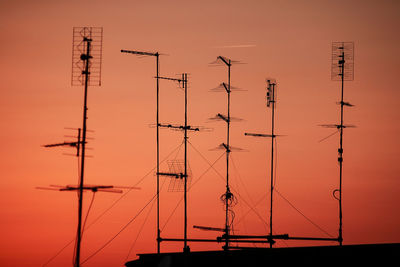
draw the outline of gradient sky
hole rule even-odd
[[[189,162],[193,174],[192,184],[196,183],[189,192],[189,237],[215,238],[217,233],[192,230],[192,225],[224,227],[224,210],[219,198],[224,191],[225,165],[223,151],[209,151],[225,141],[225,124],[207,121],[217,113],[226,113],[226,94],[208,92],[226,79],[226,68],[207,65],[221,55],[247,64],[232,66],[232,84],[247,91],[233,93],[231,114],[245,120],[232,124],[231,145],[247,150],[232,154],[232,185],[238,197],[235,229],[238,234],[266,234],[266,225],[252,212],[248,213],[249,205],[255,205],[259,215],[267,222],[269,202],[266,197],[269,181],[270,141],[245,137],[244,132],[270,132],[271,110],[265,107],[265,78],[272,77],[278,81],[278,100],[276,114],[276,132],[285,136],[278,139],[276,189],[298,209],[330,235],[338,236],[338,205],[331,193],[338,185],[338,165],[337,161],[338,135],[319,141],[335,131],[317,125],[339,122],[340,82],[330,81],[331,43],[335,41],[355,41],[355,80],[345,83],[345,100],[356,106],[345,110],[345,123],[357,125],[344,133],[343,210],[344,244],[400,242],[400,218],[398,206],[400,200],[399,151],[400,118],[398,80],[400,68],[399,43],[400,5],[398,1],[164,1],[10,1],[0,0],[0,71],[1,156],[0,205],[0,266],[42,266],[75,237],[77,217],[77,193],[36,190],[36,186],[76,184],[78,179],[78,159],[62,154],[74,152],[67,148],[45,149],[42,145],[64,141],[64,135],[75,134],[64,127],[82,127],[83,88],[71,86],[72,27],[77,26],[96,26],[104,29],[102,87],[89,87],[88,127],[92,130],[88,154],[95,156],[86,160],[85,182],[89,184],[136,185],[143,189],[130,191],[84,233],[82,256],[83,261],[105,244],[145,206],[155,193],[154,169],[156,161],[155,129],[148,126],[155,123],[155,59],[119,53],[121,49],[141,50],[165,53],[161,58],[161,75],[175,77],[183,72],[189,73],[189,123],[214,129],[190,135]],[[126,260],[136,258],[136,253],[156,252],[155,206],[150,205],[115,240],[86,262],[84,266],[122,266]],[[288,233],[294,236],[327,236],[298,213],[276,193],[274,208],[274,231],[278,234]],[[173,83],[162,81],[160,95],[160,122],[183,124],[183,92]],[[168,180],[166,181],[161,193],[161,223],[163,237],[182,237],[182,204],[168,222],[169,216],[183,195],[167,192]],[[97,193],[88,220],[88,226],[122,195]],[[161,159],[165,158],[182,143],[182,133],[161,130]],[[70,245],[46,266],[71,266],[74,245]],[[190,244],[192,250],[219,249],[221,244]],[[162,243],[162,251],[181,251],[182,244]],[[277,242],[277,246],[321,245],[321,243]],[[182,148],[174,152],[168,159],[182,159]],[[86,210],[91,197],[89,191],[84,198]],[[169,170],[164,161],[160,169]],[[209,170],[209,163],[215,163],[214,169]]]

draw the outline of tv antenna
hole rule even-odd
[[[52,147],[58,147],[62,146],[62,147],[66,146],[68,147],[72,147],[76,148],[76,152],[75,156],[79,158],[80,154],[81,147],[82,143],[81,136],[81,128],[76,128],[78,129],[73,129],[78,131],[76,138],[78,140],[74,141],[65,141],[61,143],[56,143],[44,145],[42,146],[47,148]]]
[[[160,253],[160,245],[161,241],[160,232],[160,193],[159,172],[159,129],[160,125],[159,120],[159,77],[159,56],[160,56],[159,52],[148,52],[144,51],[126,50],[122,49],[120,53],[126,53],[133,54],[139,56],[148,56],[156,58],[156,162],[156,184],[157,212],[156,218],[157,222],[157,253]]]
[[[120,190],[113,189],[113,186],[89,185],[84,185],[84,170],[86,154],[87,134],[90,130],[87,129],[87,114],[88,108],[87,104],[88,90],[88,86],[101,86],[101,71],[102,51],[103,27],[73,27],[73,33],[72,69],[71,80],[71,86],[84,86],[83,119],[83,127],[78,129],[77,141],[58,143],[45,145],[44,147],[51,147],[66,146],[75,147],[77,151],[76,156],[81,159],[79,184],[75,186],[52,186],[49,188],[40,187],[39,189],[50,189],[62,191],[78,191],[78,222],[76,242],[76,248],[74,258],[74,263],[75,267],[80,267],[81,242],[83,233],[82,220],[83,190],[91,190],[92,192],[103,191],[120,193]]]
[[[112,186],[88,186],[84,184],[84,173],[87,133],[87,113],[88,109],[87,104],[88,86],[101,86],[101,67],[102,47],[103,31],[102,27],[73,27],[73,34],[72,72],[71,79],[72,86],[84,86],[83,119],[82,135],[80,129],[78,129],[78,136],[76,142],[67,142],[55,144],[45,145],[45,147],[64,146],[69,146],[76,147],[77,151],[77,157],[81,156],[80,177],[78,186],[71,186],[61,187],[59,191],[78,191],[78,222],[76,244],[75,259],[74,263],[75,267],[80,267],[81,242],[83,230],[82,227],[82,217],[83,195],[83,190],[91,190],[94,192],[108,190],[112,193]]]
[[[275,93],[277,85],[276,81],[271,79],[266,79],[267,84],[266,103],[267,107],[271,107],[272,103],[272,109],[271,130],[271,134],[249,133],[245,133],[246,136],[260,137],[264,137],[271,138],[271,165],[270,170],[271,168],[270,179],[270,234],[268,239],[271,249],[274,243],[273,238],[273,226],[272,228],[273,222],[273,195],[274,185],[273,181],[274,173],[274,143],[276,136],[274,131],[275,121],[275,113],[276,97],[276,93]]]
[[[158,75],[156,79],[170,80],[178,83],[180,87],[184,89],[185,99],[185,114],[184,125],[162,124],[160,123],[156,126],[179,130],[183,130],[184,134],[184,160],[183,164],[176,161],[169,162],[170,173],[162,172],[157,172],[157,175],[169,176],[173,178],[170,183],[170,189],[171,185],[175,190],[175,184],[178,184],[178,188],[182,188],[182,183],[183,181],[184,201],[184,235],[183,240],[184,244],[183,251],[188,252],[191,250],[187,244],[188,240],[187,235],[187,199],[188,177],[187,148],[188,131],[199,131],[199,128],[195,127],[192,127],[187,124],[187,88],[188,82],[187,73],[182,73],[181,78],[159,77]],[[162,239],[161,236],[159,242],[168,239]]]
[[[338,151],[339,173],[339,189],[334,189],[333,194],[334,198],[339,201],[339,220],[338,241],[341,247],[343,242],[342,223],[342,181],[343,159],[343,128],[355,127],[351,125],[344,125],[343,116],[345,106],[350,107],[354,106],[348,102],[344,102],[344,81],[354,81],[354,42],[332,42],[332,53],[331,76],[332,81],[341,81],[341,99],[339,103],[340,107],[340,124],[332,124],[322,125],[320,126],[331,128],[338,128],[340,135],[339,147]]]
[[[223,91],[227,92],[227,115],[225,115],[218,113],[215,118],[225,121],[227,125],[227,130],[226,143],[221,144],[225,148],[226,154],[226,189],[225,193],[221,196],[221,200],[225,203],[225,224],[224,233],[221,238],[225,240],[225,244],[223,247],[224,251],[229,249],[229,242],[231,229],[230,225],[233,224],[233,211],[231,209],[237,201],[230,189],[229,182],[229,156],[231,151],[230,142],[230,125],[231,121],[230,110],[230,95],[233,89],[235,91],[240,89],[231,86],[231,65],[239,61],[233,61],[230,59],[222,56],[218,56],[215,62],[211,63],[212,64],[224,65],[228,67],[228,83],[223,82],[216,88],[211,90],[216,92]],[[232,222],[230,223],[229,217],[232,217]]]

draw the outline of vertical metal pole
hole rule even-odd
[[[339,151],[339,158],[338,158],[340,170],[339,189],[339,234],[338,238],[339,242],[339,245],[342,246],[343,239],[342,234],[342,173],[343,151],[343,111],[344,101],[343,103],[344,97],[344,65],[345,61],[344,56],[344,51],[342,52],[341,67],[341,111],[340,132],[340,147],[338,153]]]
[[[185,151],[184,158],[184,187],[184,247],[183,251],[188,253],[187,240],[187,177],[187,137],[187,86],[187,75],[185,72],[183,75],[182,73],[182,77],[185,93],[185,118],[184,139],[184,147]]]
[[[156,174],[157,178],[157,190],[156,188],[157,194],[157,253],[160,253],[160,244],[161,240],[160,233],[160,219],[159,217],[160,211],[159,180],[159,54],[158,52],[155,54],[156,58],[156,84],[157,88],[156,105],[157,105],[156,110],[156,139],[157,146],[156,151],[157,149],[157,169]]]
[[[79,192],[78,199],[79,197],[78,214],[78,222],[76,251],[75,262],[75,266],[78,267],[80,266],[80,252],[81,248],[82,222],[82,213],[83,195],[84,173],[85,151],[86,135],[87,125],[86,127],[87,115],[87,97],[89,74],[89,68],[90,50],[91,40],[85,37],[84,40],[87,44],[86,55],[82,55],[82,60],[86,60],[85,70],[84,72],[85,76],[84,95],[84,103],[83,118],[82,141],[81,165],[81,170],[79,186]]]
[[[80,151],[81,139],[81,128],[78,128],[78,136],[77,140],[78,138],[77,147],[77,152],[78,162],[79,160]]]
[[[229,200],[231,196],[230,192],[229,183],[229,165],[230,143],[230,92],[231,94],[230,85],[230,75],[231,61],[229,58],[228,63],[228,105],[227,107],[228,111],[227,126],[227,140],[226,159],[226,163],[227,167],[226,172],[226,194],[225,198],[226,202],[226,217],[225,232],[226,236],[225,249],[228,250],[229,242],[229,235],[230,231],[229,226]]]
[[[271,242],[272,240],[273,230],[272,226],[273,220],[273,215],[272,217],[273,211],[273,192],[274,186],[273,182],[274,166],[274,142],[275,138],[274,133],[274,121],[275,101],[275,95],[274,97],[275,91],[275,84],[273,83],[269,85],[272,86],[272,118],[271,137],[271,141],[272,139],[271,146],[271,168],[270,189],[270,193],[271,191],[270,198],[270,230]],[[272,241],[270,244],[270,248],[272,248]]]

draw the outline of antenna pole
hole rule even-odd
[[[157,217],[157,252],[159,255],[160,251],[160,245],[161,241],[160,232],[160,208],[159,187],[160,189],[159,182],[159,53],[155,53],[156,59],[156,80],[157,94],[156,99],[157,97],[156,103],[157,107],[156,116],[156,129],[157,149],[156,147],[157,153],[157,173],[156,171],[157,178],[157,182],[156,180],[157,186]]]
[[[184,188],[184,238],[179,240],[184,241],[183,252],[190,252],[190,248],[187,244],[188,241],[187,234],[187,186],[188,172],[187,167],[187,144],[188,136],[187,134],[188,130],[198,131],[198,128],[193,128],[187,124],[187,119],[188,115],[187,108],[187,85],[188,81],[187,77],[187,73],[182,73],[181,78],[158,77],[158,79],[170,80],[173,81],[178,82],[181,87],[181,82],[183,87],[185,96],[184,97],[184,110],[185,108],[184,114],[185,118],[184,119],[185,123],[184,126],[181,126],[169,124],[158,124],[159,127],[166,127],[176,129],[182,129],[184,132],[184,170],[177,173],[174,172],[172,173],[157,172],[158,175],[171,176],[178,178],[183,178]],[[159,238],[159,242],[164,241],[166,239]]]
[[[228,87],[227,94],[228,92],[227,98],[228,96],[227,117],[227,139],[226,160],[226,195],[225,199],[226,203],[225,202],[226,208],[226,214],[225,229],[225,233],[227,238],[225,242],[225,250],[228,250],[229,244],[229,235],[230,231],[229,224],[229,202],[231,195],[229,185],[229,165],[230,143],[230,94],[231,92],[230,87],[231,65],[231,60],[229,59],[227,63],[228,67]]]
[[[274,141],[275,137],[274,132],[274,127],[275,97],[275,83],[271,83],[270,86],[272,86],[272,116],[271,137],[271,168],[270,189],[270,193],[271,191],[270,198],[270,234],[271,238],[273,234],[272,222],[273,224],[273,192],[274,186],[273,182],[274,166]],[[274,243],[270,242],[270,248],[272,248],[273,244]]]
[[[331,74],[332,80],[336,80],[341,81],[340,115],[340,124],[333,125],[339,130],[340,134],[340,141],[338,151],[339,173],[339,189],[336,189],[333,191],[334,197],[339,203],[339,218],[338,241],[341,247],[343,243],[342,220],[343,219],[342,212],[342,195],[343,151],[343,129],[350,126],[346,126],[343,124],[344,118],[344,106],[354,106],[349,103],[344,101],[344,81],[350,81],[354,80],[354,42],[332,42],[332,65]],[[336,192],[338,192],[338,196],[335,195]]]
[[[160,233],[159,212],[160,214],[159,183],[159,126],[160,128],[159,119],[159,78],[160,80],[159,71],[159,54],[157,51],[156,53],[141,51],[126,50],[122,49],[120,53],[128,53],[137,55],[148,56],[155,56],[156,58],[156,114],[156,168],[156,188],[157,210],[156,214],[157,234],[157,253],[160,254],[160,246],[161,240]]]
[[[274,143],[276,136],[274,131],[275,125],[275,104],[276,102],[275,97],[276,81],[272,81],[269,79],[267,79],[268,86],[267,87],[267,107],[270,107],[270,103],[272,103],[272,111],[271,130],[271,134],[248,133],[244,134],[248,136],[263,137],[271,137],[271,156],[270,179],[270,215],[269,213],[270,219],[270,231],[268,240],[271,248],[275,242],[274,240],[273,229],[272,225],[273,225],[273,202],[274,180]]]
[[[81,248],[82,226],[82,214],[83,194],[84,174],[85,152],[86,135],[87,125],[86,126],[87,118],[87,99],[88,87],[89,73],[90,75],[89,68],[89,59],[91,58],[90,53],[91,43],[91,39],[84,37],[84,41],[86,42],[86,54],[82,54],[81,57],[82,60],[85,60],[85,69],[82,73],[85,75],[84,94],[84,104],[83,117],[82,140],[81,167],[81,171],[79,185],[79,192],[78,196],[79,200],[78,213],[78,220],[77,239],[76,258],[75,256],[76,264],[75,262],[76,267],[80,267],[80,252]]]
[[[184,207],[184,252],[189,252],[189,248],[187,245],[187,176],[187,138],[188,140],[187,133],[187,82],[187,73],[183,73],[185,74],[182,74],[182,78],[185,92],[185,117],[184,138],[184,150],[185,148],[184,157]]]
[[[340,171],[339,178],[339,234],[338,238],[339,242],[339,245],[342,246],[343,239],[342,234],[342,174],[343,152],[343,127],[344,95],[344,68],[345,58],[344,51],[342,51],[340,64],[341,72],[341,100],[340,104],[341,108],[341,112],[340,133],[340,147],[338,151],[339,152],[339,156],[338,158]]]

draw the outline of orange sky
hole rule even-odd
[[[224,151],[209,151],[225,141],[225,125],[221,122],[207,122],[217,113],[226,113],[226,94],[208,92],[226,79],[226,68],[207,66],[220,55],[245,62],[232,68],[232,84],[248,91],[233,93],[231,115],[245,120],[232,124],[231,146],[244,148],[247,152],[232,153],[232,185],[240,200],[235,209],[237,234],[264,234],[269,231],[252,211],[246,216],[250,203],[260,202],[256,209],[267,221],[269,202],[266,197],[269,181],[270,141],[244,137],[243,132],[270,132],[270,111],[264,104],[266,76],[278,81],[278,101],[276,113],[276,132],[287,136],[278,139],[276,189],[309,218],[334,237],[338,229],[338,207],[331,193],[338,186],[337,135],[318,143],[335,130],[322,128],[318,124],[338,123],[340,83],[330,80],[331,41],[355,41],[355,81],[345,83],[345,99],[356,106],[345,110],[345,122],[358,127],[344,132],[343,215],[344,244],[400,242],[398,203],[400,199],[399,165],[400,125],[398,78],[400,67],[399,47],[400,5],[397,1],[119,1],[0,1],[1,60],[0,99],[2,150],[0,164],[2,178],[0,182],[0,266],[39,266],[45,263],[74,238],[77,219],[77,198],[76,193],[36,190],[36,186],[75,184],[78,178],[77,158],[63,155],[74,151],[67,148],[45,149],[41,145],[64,141],[64,135],[74,134],[63,127],[82,127],[83,88],[71,86],[72,26],[98,26],[104,29],[102,87],[89,87],[88,127],[93,130],[89,154],[95,156],[86,160],[85,181],[90,184],[137,185],[143,189],[130,192],[85,232],[82,253],[83,261],[102,246],[136,215],[155,193],[154,167],[156,162],[155,128],[148,127],[155,122],[155,60],[120,53],[121,49],[156,51],[167,54],[161,57],[161,75],[174,77],[183,72],[189,73],[189,124],[213,128],[211,132],[190,134],[189,161],[195,185],[189,193],[189,237],[216,238],[216,233],[193,230],[192,225],[224,227],[224,210],[219,198],[224,191],[225,164],[223,156],[208,173],[208,166],[219,158]],[[149,207],[104,249],[86,262],[84,266],[122,266],[127,259],[134,259],[137,253],[156,252],[155,207]],[[276,195],[274,205],[274,231],[278,234],[288,233],[294,236],[326,236],[289,206],[280,196]],[[183,92],[170,82],[162,80],[160,88],[160,122],[183,124]],[[168,217],[183,195],[167,192],[168,180],[161,193],[161,223],[163,237],[182,237],[182,204],[165,226]],[[122,195],[97,193],[88,221],[89,225]],[[161,130],[161,160],[182,143],[182,133]],[[72,266],[73,245],[71,245],[46,266]],[[192,243],[192,250],[219,249],[221,245]],[[181,251],[182,244],[162,243],[162,251]],[[322,243],[278,242],[277,246],[318,245]],[[183,158],[182,149],[168,159]],[[92,194],[85,193],[85,209]],[[150,213],[139,237],[138,232]],[[167,171],[165,161],[160,168]]]

